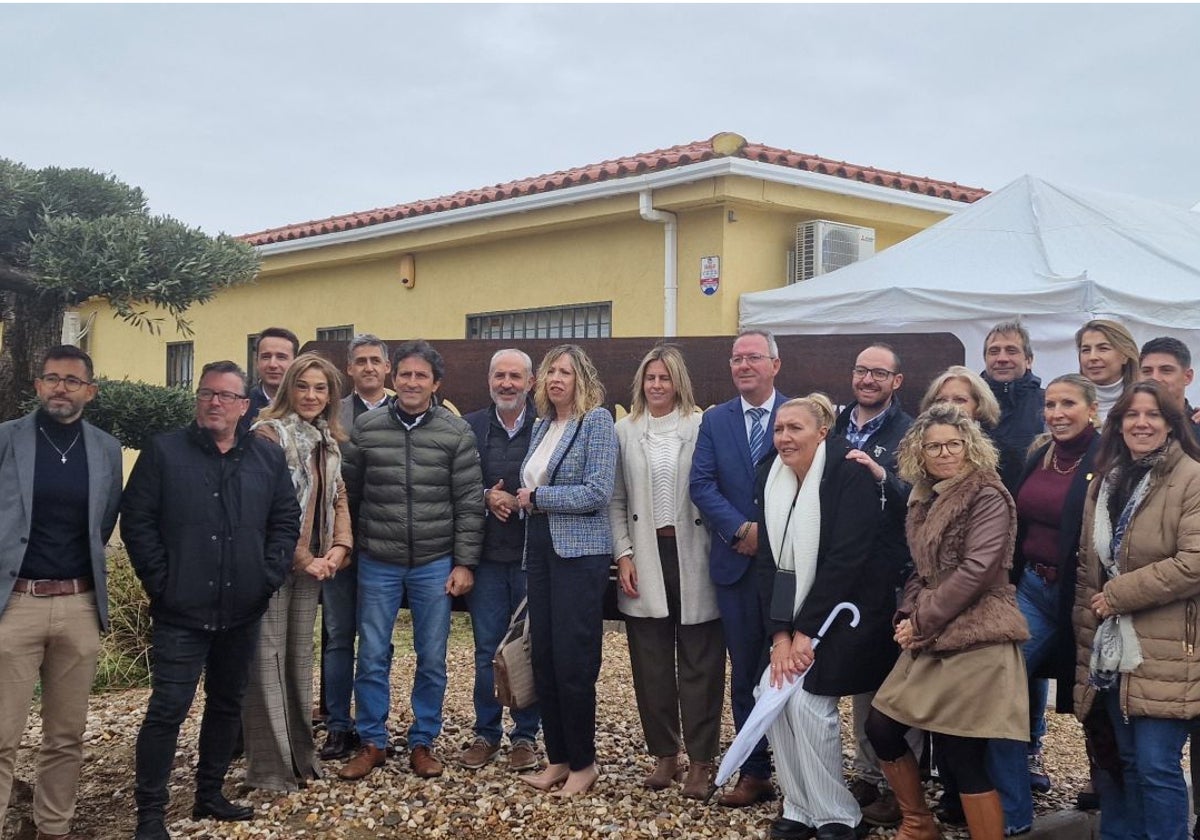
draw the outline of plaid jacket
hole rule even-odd
[[[570,420],[559,443],[550,457],[548,471],[553,477],[552,484],[537,488],[537,508],[549,514],[549,525],[555,552],[563,558],[612,553],[612,536],[607,510],[613,493],[615,466],[618,446],[612,417],[604,407],[596,407],[580,420]],[[535,425],[526,462],[544,437],[551,424],[543,417]]]

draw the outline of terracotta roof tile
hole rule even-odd
[[[719,134],[710,139],[477,189],[464,191],[440,197],[265,230],[239,237],[253,245],[264,245],[348,230],[521,196],[538,194],[579,185],[677,168],[723,156],[717,148],[736,148],[730,156],[966,203],[971,203],[987,195],[987,190],[929,178],[912,176],[747,142],[734,134]]]

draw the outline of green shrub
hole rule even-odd
[[[108,561],[108,595],[110,630],[102,639],[98,668],[93,687],[95,691],[149,686],[150,662],[151,622],[148,599],[125,553],[121,552],[110,553]]]
[[[116,437],[125,448],[139,450],[156,434],[181,428],[194,418],[195,397],[189,390],[179,387],[167,387],[136,381],[97,378],[98,395],[85,409],[84,417],[91,423]],[[37,407],[37,399],[32,397],[23,405],[27,411]]]

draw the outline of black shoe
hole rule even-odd
[[[170,835],[165,827],[164,821],[162,817],[139,819],[133,840],[171,840]]]
[[[320,759],[325,761],[340,760],[348,758],[355,753],[360,745],[360,740],[356,731],[340,731],[330,730],[327,735],[319,754]]]
[[[192,820],[198,820],[208,818],[212,818],[219,821],[244,821],[254,819],[254,809],[249,806],[237,805],[228,801],[222,793],[218,792],[201,799],[197,798],[192,811]]]
[[[771,840],[810,840],[816,833],[816,829],[803,823],[780,816],[772,822],[769,834]]]
[[[852,827],[838,823],[832,823],[826,824],[816,829],[815,840],[858,840],[867,836],[870,827],[861,820],[856,826]]]

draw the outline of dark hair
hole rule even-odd
[[[1191,367],[1191,354],[1187,344],[1173,337],[1162,336],[1151,339],[1142,345],[1140,352],[1139,363],[1144,360],[1147,355],[1154,354],[1167,354],[1173,356],[1179,364],[1181,368],[1186,369]]]
[[[445,364],[442,356],[430,343],[422,339],[418,339],[402,343],[397,347],[392,357],[392,363],[393,371],[397,370],[401,362],[409,357],[416,356],[426,361],[431,366],[434,383],[441,381],[445,374]]]
[[[233,374],[239,377],[242,382],[242,396],[246,396],[248,389],[247,376],[240,366],[235,362],[228,360],[222,360],[208,363],[203,366],[198,382],[201,381],[210,373],[221,374]]]
[[[299,354],[300,350],[300,343],[298,338],[295,333],[285,328],[279,327],[268,327],[261,331],[256,342],[256,354],[263,338],[280,338],[288,341],[292,344],[293,357]]]
[[[892,373],[900,373],[902,370],[902,365],[901,358],[893,346],[884,342],[874,342],[863,350],[875,348],[885,350],[893,355],[895,369]]]
[[[1168,426],[1170,435],[1176,439],[1185,453],[1194,460],[1200,461],[1200,443],[1196,442],[1194,435],[1180,408],[1169,399],[1160,383],[1152,380],[1144,380],[1135,383],[1127,388],[1108,413],[1101,436],[1100,448],[1096,456],[1097,471],[1102,475],[1109,473],[1112,469],[1125,467],[1133,461],[1122,434],[1122,421],[1137,394],[1144,393],[1151,395]]]
[[[94,380],[94,366],[90,355],[75,345],[58,345],[47,350],[44,355],[41,367],[44,373],[46,363],[50,361],[75,359],[83,362],[85,366],[88,380]]]

